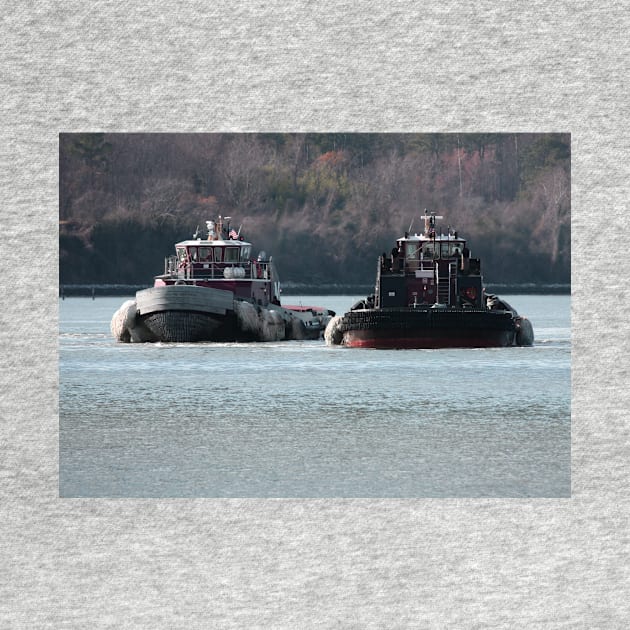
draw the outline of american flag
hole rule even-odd
[[[239,235],[238,234],[234,229],[231,229],[229,233],[229,238],[237,240]]]

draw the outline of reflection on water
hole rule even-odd
[[[124,298],[67,299],[60,303],[60,488],[61,496],[210,497],[465,497],[570,496],[570,313],[568,296],[506,296],[535,326],[537,340],[533,348],[380,351],[326,346],[321,342],[297,341],[260,344],[116,344],[109,334],[109,319]],[[302,299],[343,312],[357,298],[333,296]]]

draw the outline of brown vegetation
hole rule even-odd
[[[421,230],[420,216],[425,209],[444,215],[444,227],[451,225],[468,239],[474,254],[483,258],[486,279],[495,282],[569,283],[570,276],[570,136],[563,134],[109,134],[60,134],[60,283],[150,283],[177,241],[190,237],[197,227],[219,214],[230,215],[257,248],[273,253],[283,279],[315,284],[340,282],[369,284],[373,279],[376,257],[412,224],[412,230]]]

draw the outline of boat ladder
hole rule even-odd
[[[449,263],[448,275],[442,276],[438,274],[438,303],[450,305],[451,290],[450,289],[452,280],[456,275],[457,272],[455,263]]]

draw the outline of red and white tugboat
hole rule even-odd
[[[326,325],[335,313],[319,307],[282,307],[280,300],[280,284],[272,259],[262,252],[252,259],[252,244],[244,239],[238,231],[230,227],[230,217],[219,217],[217,221],[207,221],[207,237],[202,239],[198,229],[192,239],[175,244],[175,254],[166,258],[164,273],[155,277],[154,286],[137,292],[136,299],[125,302],[112,318],[111,327],[112,333],[117,340],[125,342],[163,341],[168,342],[225,341],[271,341],[293,339],[317,339],[321,337]]]
[[[450,228],[447,234],[437,233],[436,220],[443,218],[434,214],[424,214],[423,218],[425,223],[424,233],[411,235],[407,233],[397,240],[389,258],[385,253],[379,258],[374,295],[358,303],[345,315],[332,318],[325,332],[326,343],[358,347],[381,348],[435,348],[533,346],[534,335],[532,326],[528,319],[519,316],[515,309],[496,296],[485,292],[479,259],[471,257],[466,241]]]

